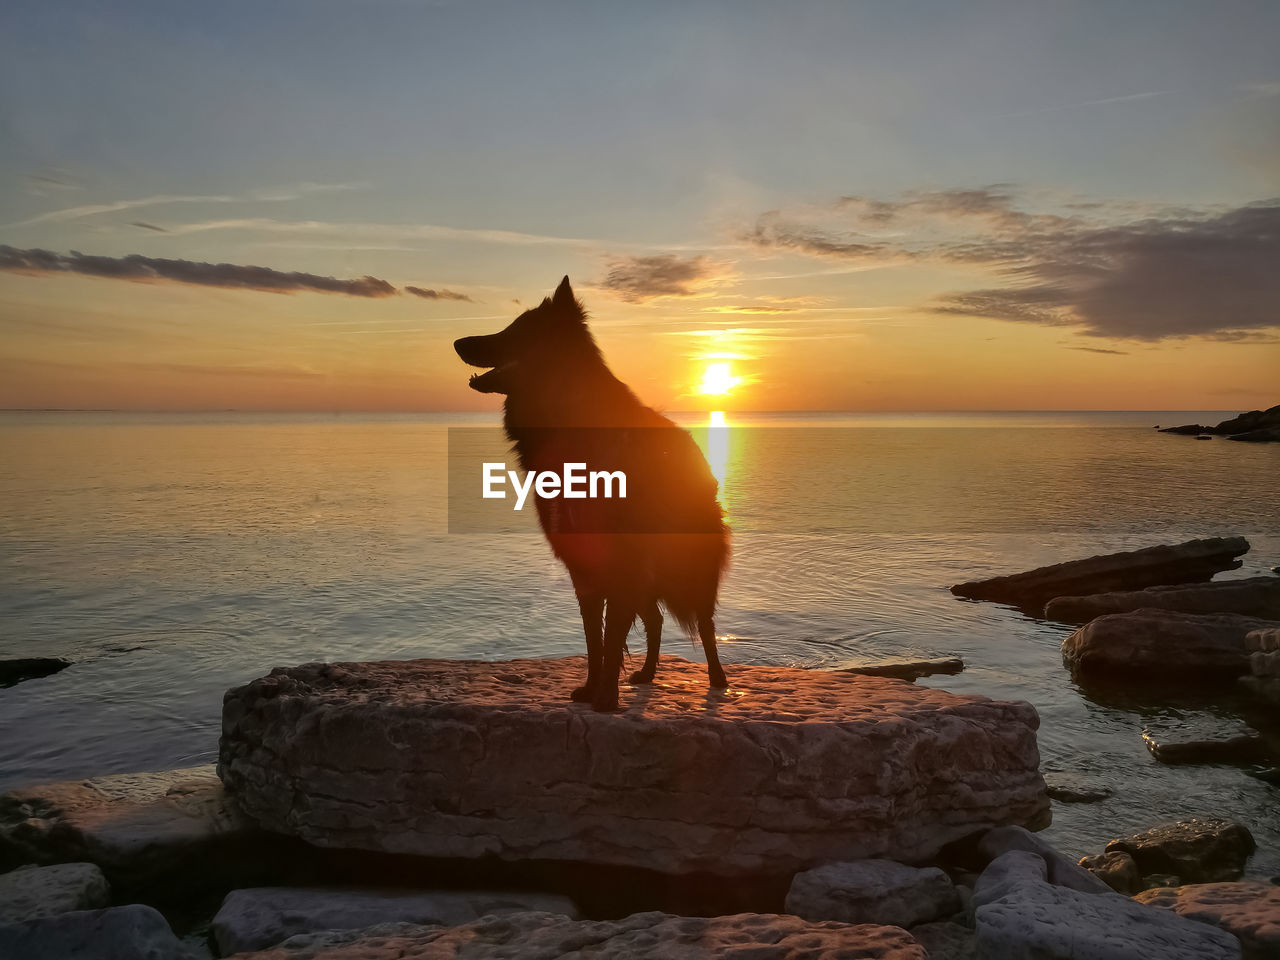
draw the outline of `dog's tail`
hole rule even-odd
[[[728,530],[722,525],[721,533],[674,534],[666,536],[664,546],[663,581],[659,586],[659,598],[670,616],[677,621],[690,638],[696,640],[699,635],[699,623],[714,618],[720,582],[730,558]]]

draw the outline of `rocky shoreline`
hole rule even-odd
[[[1213,426],[1190,424],[1171,427],[1155,427],[1159,432],[1194,436],[1198,439],[1211,439],[1217,435],[1232,440],[1246,442],[1280,442],[1280,404],[1264,410],[1256,410],[1241,414]]]
[[[1039,836],[1054,803],[1097,803],[1110,792],[1068,775],[1041,775],[1033,707],[921,687],[915,678],[964,668],[958,659],[853,666],[831,671],[738,667],[730,691],[708,694],[699,666],[665,657],[655,686],[632,689],[623,712],[604,716],[567,702],[581,659],[308,664],[277,671],[226,694],[219,765],[29,787],[0,796],[0,957],[288,958],[711,957],[1053,958],[1146,960],[1280,957],[1280,885],[1243,879],[1255,844],[1247,825],[1188,809],[1186,819],[1119,837],[1077,862]],[[1063,644],[1064,663],[1076,682],[1147,686],[1180,677],[1206,678],[1273,706],[1280,682],[1280,636],[1274,580],[1211,581],[1214,571],[1236,567],[1248,541],[1227,537],[1099,557],[958,586],[954,592],[1079,625]],[[1277,762],[1274,728],[1195,740],[1143,732],[1158,763]]]

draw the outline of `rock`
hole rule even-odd
[[[786,896],[786,911],[808,920],[835,920],[848,923],[871,923],[907,927],[951,916],[962,908],[959,895],[947,875],[937,867],[917,868],[886,860],[860,860],[828,864],[797,873]]]
[[[1230,736],[1187,739],[1180,741],[1169,740],[1148,730],[1143,732],[1143,740],[1150,753],[1160,762],[1172,764],[1187,763],[1250,763],[1265,759],[1269,752],[1267,744],[1256,730],[1245,728],[1240,732]]]
[[[1252,630],[1270,626],[1269,622],[1233,614],[1192,614],[1163,610],[1140,609],[1129,613],[1104,615],[1077,629],[1062,642],[1063,663],[1074,672],[1085,674],[1122,674],[1153,678],[1191,675],[1199,679],[1237,677],[1249,670],[1248,653],[1245,646],[1245,635]]]
[[[1195,435],[1204,434],[1214,428],[1197,424],[1191,424],[1165,428],[1161,428],[1159,432],[1184,435]]]
[[[557,960],[580,957],[595,960],[711,960],[715,958],[753,960],[928,960],[924,948],[905,931],[895,927],[808,922],[789,915],[743,914],[707,918],[675,916],[653,912],[635,914],[618,921],[576,921],[545,913],[519,913],[485,918],[455,927],[409,927],[394,925],[344,933],[294,937],[272,950],[240,955],[236,960],[394,960],[401,957],[422,960]]]
[[[1249,657],[1250,675],[1241,678],[1240,682],[1249,692],[1280,705],[1280,629],[1272,628],[1252,631],[1246,635],[1246,647]]]
[[[1052,599],[1045,605],[1045,617],[1062,622],[1082,624],[1102,615],[1131,612],[1140,609],[1172,610],[1187,613],[1232,613],[1264,619],[1280,619],[1280,578],[1263,576],[1244,579],[1150,587],[1142,590],[1104,593],[1087,596],[1065,596]]]
[[[1057,597],[1081,596],[1114,591],[1141,589],[1152,585],[1202,582],[1210,580],[1217,572],[1241,567],[1241,561],[1235,558],[1249,550],[1249,542],[1242,537],[1191,540],[1180,544],[1156,546],[1133,551],[1096,556],[1035,569],[1027,572],[955,585],[950,591],[961,597],[1012,604],[1038,613],[1046,603]]]
[[[1270,426],[1230,436],[1226,438],[1233,441],[1248,442],[1280,442],[1280,427]]]
[[[861,675],[888,677],[911,681],[936,674],[953,675],[962,672],[965,666],[963,660],[953,657],[914,661],[892,662],[839,668],[844,672]]]
[[[188,884],[215,883],[223,867],[231,866],[236,874],[247,859],[270,857],[270,843],[230,805],[211,765],[162,772],[112,776],[19,789],[0,797],[0,864],[87,861],[98,865],[116,890],[158,886],[166,891]],[[190,869],[194,861],[202,864],[200,871]]]
[[[1064,803],[1093,803],[1102,801],[1114,795],[1112,789],[1102,784],[1088,782],[1071,773],[1051,772],[1044,772],[1047,792],[1051,799]]]
[[[1105,852],[1122,851],[1133,857],[1144,876],[1157,873],[1173,874],[1186,883],[1214,882],[1240,879],[1245,863],[1257,846],[1246,826],[1236,822],[1219,818],[1194,818],[1189,820],[1161,824],[1145,832],[1109,841]]]
[[[978,853],[991,863],[1009,851],[1024,851],[1037,855],[1046,863],[1048,872],[1047,877],[1048,882],[1088,893],[1108,892],[1110,888],[1104,882],[1070,858],[1060,853],[1040,837],[1020,827],[1006,826],[990,830],[979,840]]]
[[[71,912],[0,927],[0,957],[27,960],[130,960],[191,960],[191,955],[174,934],[161,914],[149,906],[135,904],[98,910]]]
[[[1048,882],[1048,865],[1044,858],[1032,851],[1014,849],[1002,853],[991,862],[979,877],[973,896],[974,910],[984,904],[998,900],[1016,889],[1033,884]]]
[[[895,680],[796,669],[736,666],[729,691],[707,693],[704,666],[668,656],[659,667],[657,684],[636,690],[619,714],[597,714],[568,699],[585,672],[584,657],[487,663],[435,660],[306,665],[283,669],[226,694],[219,770],[235,799],[262,827],[322,846],[448,857],[561,860],[640,867],[671,874],[782,875],[837,859],[926,860],[946,844],[999,822],[1045,824],[1047,807],[1034,733],[1039,720],[1033,707],[914,686]]]
[[[929,960],[982,960],[977,951],[977,943],[974,931],[960,924],[951,922],[933,922],[912,927],[910,933],[915,940],[925,947]]]
[[[1233,436],[1265,428],[1280,426],[1280,404],[1264,411],[1260,410],[1251,411],[1221,422],[1209,431],[1217,434]]]
[[[71,661],[60,658],[20,658],[18,659],[0,659],[0,688],[9,687],[23,681],[52,675],[72,665]]]
[[[1150,890],[1140,894],[1134,899],[1154,908],[1169,910],[1182,917],[1214,925],[1234,935],[1241,943],[1245,960],[1259,960],[1280,957],[1280,887],[1254,882],[1221,882]]]
[[[254,888],[230,891],[213,921],[211,931],[221,955],[265,949],[296,935],[327,930],[360,929],[384,923],[457,926],[491,914],[533,911],[558,914],[574,919],[579,915],[575,904],[568,898],[552,894],[525,893],[433,891],[357,888]]]
[[[1089,857],[1080,858],[1079,865],[1094,874],[1116,892],[1124,894],[1133,894],[1142,889],[1144,884],[1136,861],[1128,854],[1120,850]]]
[[[24,866],[0,876],[0,926],[74,911],[105,907],[110,901],[110,887],[98,867],[88,863],[68,863],[51,866]]]
[[[1044,882],[1030,880],[1008,887],[1002,896],[977,906],[975,917],[979,954],[986,960],[1141,960],[1235,960],[1240,957],[1240,945],[1233,936],[1208,925],[1187,920],[1172,913],[1155,910],[1114,892],[1089,894]]]

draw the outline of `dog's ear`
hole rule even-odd
[[[553,296],[552,302],[554,306],[573,308],[577,307],[577,303],[571,287],[569,278],[566,274],[557,288]]]

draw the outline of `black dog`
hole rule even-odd
[[[637,616],[644,624],[647,642],[646,663],[630,679],[632,683],[651,683],[657,666],[662,620],[659,603],[692,635],[695,631],[705,648],[711,687],[728,686],[716,649],[714,614],[720,580],[728,559],[728,530],[717,498],[718,484],[690,434],[639,401],[632,391],[611,373],[588,329],[585,314],[566,276],[552,297],[522,314],[498,334],[460,338],[453,346],[469,365],[492,368],[471,378],[470,386],[479,392],[504,394],[504,425],[522,469],[561,473],[564,463],[579,462],[625,472],[629,489],[625,499],[535,499],[540,523],[556,556],[566,565],[576,592],[585,631],[589,665],[586,683],[572,692],[573,700],[590,701],[598,712],[618,709],[618,683],[626,637]]]

